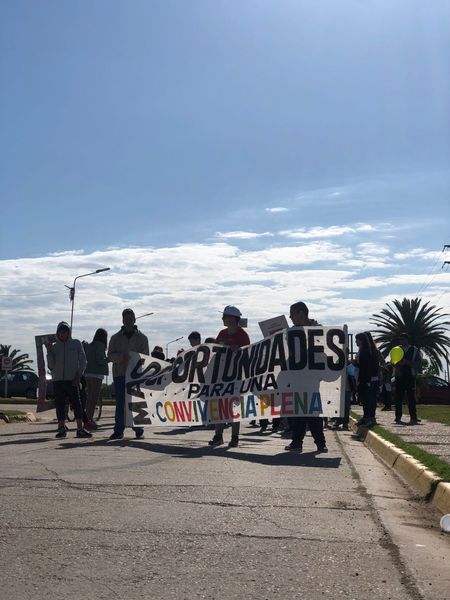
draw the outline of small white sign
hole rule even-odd
[[[258,322],[263,335],[265,338],[270,336],[277,332],[288,328],[288,323],[284,315],[281,315],[261,322]]]
[[[12,368],[12,358],[10,357],[2,356],[2,369],[6,371],[7,370],[11,370]]]

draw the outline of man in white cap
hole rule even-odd
[[[246,346],[250,344],[250,340],[246,331],[239,325],[241,314],[240,310],[234,306],[229,305],[224,308],[222,319],[225,328],[220,331],[215,342],[228,346],[233,350]],[[223,433],[225,426],[223,423],[216,425],[215,434],[212,440],[210,440],[209,445],[214,446],[218,446],[223,444]],[[237,447],[239,443],[240,422],[232,423],[232,436],[228,447]]]

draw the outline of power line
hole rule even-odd
[[[438,264],[441,260],[446,250],[450,246],[445,244],[442,250],[433,263],[431,268],[427,274],[425,279],[419,287],[419,289],[416,294],[416,296],[422,295],[431,284],[439,273],[439,270],[432,274]],[[428,278],[432,275],[430,279]]]

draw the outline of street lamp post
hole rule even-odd
[[[110,270],[111,269],[109,267],[105,268],[98,269],[92,272],[80,275],[74,278],[73,285],[72,287],[66,286],[69,290],[69,297],[72,303],[71,309],[71,313],[70,328],[72,331],[73,317],[74,307],[75,291],[76,281],[80,278]]]
[[[168,360],[168,351],[169,345],[173,343],[182,339],[183,339],[184,336],[182,336],[170,341],[166,344],[166,360]]]
[[[149,313],[148,313],[141,315],[137,317],[136,316],[136,320],[137,320],[144,317],[153,315],[154,313],[155,312],[151,312]]]

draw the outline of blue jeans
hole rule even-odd
[[[125,376],[118,376],[114,378],[114,384],[116,400],[115,419],[114,433],[122,435],[124,431],[125,427]],[[143,428],[137,427],[133,427],[134,433],[143,433]]]

